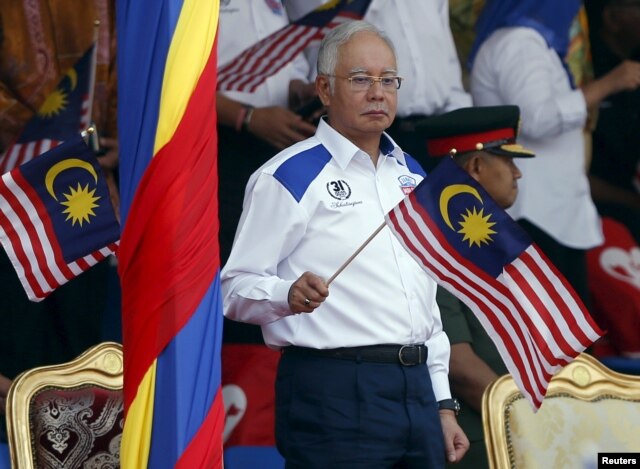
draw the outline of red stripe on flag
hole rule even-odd
[[[205,419],[199,429],[176,463],[175,469],[208,468],[216,469],[223,466],[222,461],[223,450],[222,445],[223,438],[222,437],[225,419],[223,402],[221,389],[218,389],[216,396]],[[204,460],[207,464],[202,466]]]
[[[309,39],[307,36],[309,28],[300,26],[292,34],[282,37],[279,41],[272,43],[268,50],[258,56],[252,68],[251,72],[244,75],[243,78],[237,81],[233,86],[239,91],[246,91],[247,85],[258,78],[258,82],[254,87],[265,80],[267,75],[273,75],[277,71],[281,69],[300,51],[305,47]]]
[[[582,320],[591,328],[591,336],[586,333],[587,331],[576,322],[574,316],[563,314],[563,318],[577,340],[585,347],[589,346],[603,334],[603,333],[592,318],[587,309],[580,298],[563,275],[558,270],[553,263],[551,263],[538,246],[534,245],[532,247],[534,252],[545,265],[546,269],[551,271],[551,276],[541,268],[540,263],[534,259],[533,253],[525,252],[522,258],[530,268],[537,280],[542,284],[546,291],[551,292],[556,303],[565,305],[575,311],[576,309],[580,311]],[[559,288],[562,288],[564,295],[559,294]],[[567,301],[566,295],[570,297],[570,301]]]
[[[414,200],[411,196],[411,202],[415,202],[411,204],[412,209],[416,211],[437,239],[442,247],[461,265],[462,265],[485,283],[493,288],[499,293],[509,302],[506,306],[503,302],[499,303],[507,307],[504,311],[509,313],[507,318],[517,312],[517,317],[526,325],[531,326],[531,324],[529,316],[518,302],[514,300],[512,292],[504,285],[473,264],[469,262],[456,251],[448,242],[445,237],[440,231],[437,225],[431,218],[421,205]],[[557,365],[557,358],[548,351],[543,356],[548,364],[553,365]],[[524,331],[531,333],[530,329],[525,328]],[[538,333],[537,339],[543,339]],[[480,284],[478,288],[483,288]]]
[[[532,305],[546,326],[549,328],[554,341],[557,345],[561,352],[569,358],[574,358],[578,354],[560,329],[559,325],[559,321],[565,322],[565,318],[562,314],[563,309],[559,308],[560,315],[554,314],[548,309],[546,301],[539,296],[539,291],[532,286],[525,274],[513,265],[507,265],[504,270],[510,275],[521,290],[526,298]],[[536,337],[536,342],[548,348],[549,342],[545,342],[538,332],[539,337]],[[529,325],[532,330],[538,331],[534,322],[529,318]],[[563,303],[562,298],[556,298],[551,300],[556,304]],[[536,269],[535,263],[531,263],[530,267]],[[553,291],[553,285],[549,284],[550,290],[548,291]],[[542,278],[536,276],[536,280],[542,280]],[[566,363],[570,362],[567,359]]]
[[[28,277],[30,282],[32,280],[39,283],[44,291],[51,291],[58,283],[49,269],[41,242],[35,227],[32,222],[29,214],[21,202],[11,189],[3,193],[10,208],[15,214],[19,221],[21,230],[16,227],[16,234],[19,238],[19,241],[24,248],[25,254],[24,262],[28,264],[33,275]],[[26,196],[34,205],[38,214],[42,213],[38,203],[39,199],[34,201],[30,196],[23,186],[28,185],[19,172],[15,170],[11,175],[17,187],[24,192]],[[45,284],[41,284],[37,277],[38,271],[42,276]],[[32,254],[33,259],[32,261],[27,256],[26,250]]]
[[[22,268],[24,273],[24,279],[27,283],[35,296],[38,298],[43,298],[51,291],[49,290],[45,291],[35,277],[32,267],[24,250],[21,242],[12,224],[5,215],[4,211],[0,211],[0,223],[7,238],[7,242],[9,242],[15,255],[15,259],[11,259],[14,264],[17,262]]]
[[[123,314],[123,338],[125,355],[124,398],[126,412],[135,396],[140,382],[152,363],[193,314],[215,277],[219,264],[216,160],[215,156],[217,148],[215,106],[211,88],[216,79],[216,59],[214,46],[173,137],[153,158],[139,184],[122,236],[119,251]]]
[[[47,261],[47,269],[50,273],[51,265],[58,268],[67,281],[75,277],[75,274],[69,269],[65,260],[61,249],[59,245],[51,219],[47,216],[47,209],[41,201],[39,196],[30,184],[25,180],[20,171],[16,171],[13,175],[16,182],[22,189],[28,198],[36,208],[37,212],[40,216],[38,218],[42,225],[45,231],[45,239],[38,237],[39,244],[44,243],[50,245],[53,255],[53,262]],[[62,283],[56,281],[56,287]]]
[[[246,66],[255,56],[264,55],[270,47],[270,43],[265,43],[259,42],[234,59],[227,65],[223,66],[218,74],[218,88],[226,90],[228,86],[231,86],[237,78],[251,71],[251,67]],[[277,42],[294,30],[298,26],[292,24],[274,33],[270,40],[271,41]],[[266,47],[266,50],[262,50]]]
[[[513,312],[517,312],[519,316],[526,324],[528,333],[533,337],[539,349],[543,354],[548,363],[555,366],[558,365],[563,366],[568,363],[567,359],[563,357],[558,357],[557,354],[551,351],[548,345],[548,338],[541,333],[538,327],[551,327],[547,322],[543,320],[538,324],[532,320],[531,314],[525,310],[509,288],[501,282],[488,275],[471,263],[468,262],[464,265],[469,268],[486,282],[493,286],[510,300],[510,304]],[[523,283],[518,285],[520,287],[532,288],[531,284],[525,277],[521,276]],[[422,217],[428,216],[420,204],[417,203],[411,206],[417,205]],[[437,229],[437,226],[432,222],[430,226],[432,230]],[[448,247],[450,251],[457,253],[452,247]],[[561,348],[556,342],[555,344],[559,352]],[[443,236],[441,241],[448,243]],[[460,255],[459,259],[463,259]],[[553,322],[554,327],[556,322]]]
[[[465,293],[470,299],[474,300],[477,310],[482,312],[502,341],[511,358],[515,363],[521,381],[530,392],[532,396],[536,396],[535,387],[542,397],[551,374],[538,364],[538,360],[526,336],[526,332],[513,316],[508,307],[496,298],[492,298],[485,289],[470,276],[466,275],[447,261],[445,257],[440,250],[444,251],[460,264],[464,265],[471,273],[482,279],[486,275],[466,263],[464,259],[452,248],[447,249],[448,243],[428,214],[422,210],[418,212],[422,220],[429,228],[431,234],[436,238],[438,245],[425,238],[422,231],[416,224],[414,218],[408,213],[406,204],[400,204],[397,208],[402,215],[402,221],[407,224],[410,233],[417,238],[421,248],[425,250],[430,257],[426,258],[418,248],[413,244],[403,226],[398,220],[395,211],[391,212],[389,216],[397,233],[401,236],[409,250],[420,258],[424,266],[430,270],[431,274],[440,279],[446,279],[448,284]],[[493,308],[497,309],[503,316],[514,332],[515,337],[509,334]],[[457,272],[461,281],[456,282],[452,274]],[[526,361],[522,360],[524,352]],[[521,344],[518,349],[516,343]],[[434,273],[433,268],[437,269]]]

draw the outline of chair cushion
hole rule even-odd
[[[32,450],[37,467],[46,468],[112,468],[119,467],[120,443],[124,420],[122,390],[111,390],[92,385],[85,385],[73,389],[45,388],[34,395],[30,403],[29,420],[33,437]]]
[[[604,396],[590,402],[573,397],[567,394],[557,394],[546,397],[541,408],[534,414],[529,403],[520,395],[505,408],[507,442],[512,465],[519,468],[542,467],[574,467],[583,463],[595,464],[596,452],[634,452],[640,450],[638,436],[640,432],[640,402],[625,400],[612,396]]]

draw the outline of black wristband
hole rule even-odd
[[[457,399],[453,398],[454,399],[446,399],[439,401],[438,402],[439,410],[453,410],[456,416],[459,414],[461,406],[459,402]]]

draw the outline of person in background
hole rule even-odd
[[[86,2],[37,0],[4,2],[0,11],[0,155],[4,152],[38,110],[46,98],[56,87],[63,76],[86,52],[94,40],[94,22],[99,20],[95,90],[92,117],[104,138],[99,142],[106,153],[99,160],[111,185],[112,201],[117,211],[117,193],[113,171],[117,164],[116,83],[115,58],[115,14],[113,2],[100,0]],[[101,262],[61,287],[40,303],[34,303],[29,301],[4,250],[0,249],[0,327],[3,336],[0,342],[0,398],[5,399],[6,383],[22,371],[38,366],[66,362],[102,340],[101,322],[107,299],[107,286],[109,275],[115,271],[107,262]],[[3,418],[0,422],[0,438],[4,436],[5,426]]]
[[[254,92],[222,91],[217,92],[219,201],[220,230],[219,234],[221,265],[225,263],[229,255],[242,209],[244,189],[251,174],[278,151],[306,138],[314,133],[316,127],[294,112],[293,107],[305,103],[315,95],[314,85],[306,83],[309,70],[305,57],[300,55],[263,83]],[[246,49],[289,23],[287,13],[281,2],[267,2],[263,0],[221,2],[218,41],[218,69],[223,67]],[[225,320],[223,341],[239,343],[264,343],[259,328]]]
[[[588,110],[613,93],[637,88],[640,83],[640,64],[625,63],[598,79],[575,89],[572,75],[564,61],[569,43],[569,29],[581,6],[580,0],[557,2],[549,0],[488,0],[478,21],[476,41],[471,53],[471,89],[475,106],[514,104],[520,106],[522,121],[520,143],[536,152],[537,158],[523,161],[521,167],[524,174],[518,199],[509,211],[569,281],[585,303],[589,304],[586,270],[585,250],[600,244],[603,238],[599,218],[589,192],[589,186],[585,171],[585,149],[583,133]]]
[[[384,132],[394,120],[401,79],[392,44],[377,28],[361,20],[341,24],[328,33],[320,45],[316,83],[318,94],[327,111],[314,136],[279,153],[252,175],[246,190],[244,209],[232,251],[221,275],[225,315],[231,319],[261,325],[267,346],[282,350],[276,385],[276,440],[289,468],[318,468],[391,467],[399,463],[409,467],[442,468],[445,456],[450,461],[460,460],[469,443],[457,423],[447,378],[450,345],[443,331],[435,298],[436,286],[390,232],[381,232],[328,287],[326,281],[383,221],[385,213],[396,205],[425,176],[420,166]]]
[[[592,195],[599,213],[619,221],[627,227],[636,241],[640,243],[640,144],[640,90],[624,90],[611,95],[601,102],[598,109],[597,123],[593,135],[593,158],[589,173]],[[637,64],[640,59],[640,0],[594,0],[586,2],[591,30],[591,45],[594,73],[597,78],[603,77],[622,64]]]
[[[450,157],[484,188],[501,208],[506,209],[515,202],[518,192],[518,181],[522,175],[513,158],[531,158],[534,154],[516,143],[520,118],[519,107],[507,105],[498,106],[462,108],[428,120],[423,130],[426,137],[430,155],[435,158]],[[443,328],[451,343],[449,378],[452,394],[461,400],[461,411],[457,420],[470,440],[470,448],[462,461],[450,467],[477,469],[488,468],[488,463],[482,424],[481,408],[482,396],[488,385],[498,377],[508,372],[497,348],[472,311],[460,300],[443,288],[438,287],[436,299],[441,312]],[[505,138],[495,139],[496,131],[505,134]]]

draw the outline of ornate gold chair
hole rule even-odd
[[[7,399],[7,422],[9,447],[13,469],[40,468],[112,468],[119,467],[119,454],[124,415],[122,392],[123,373],[122,347],[118,343],[104,342],[89,349],[74,360],[63,364],[34,368],[19,375],[12,384]]]
[[[640,376],[620,374],[607,368],[594,358],[586,354],[582,354],[552,378],[542,405],[535,415],[510,375],[503,376],[489,386],[483,396],[483,424],[490,467],[495,469],[510,468],[524,469],[535,468],[554,468],[597,467],[597,452],[640,452]]]

